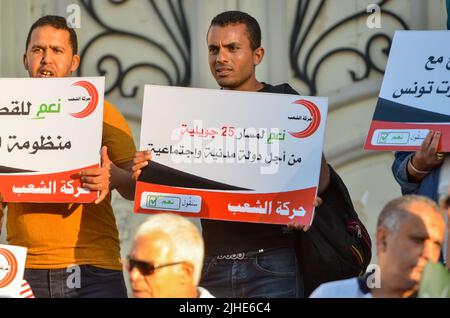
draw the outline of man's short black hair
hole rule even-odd
[[[210,27],[215,26],[226,27],[224,26],[239,24],[244,24],[246,25],[252,51],[257,49],[257,48],[261,47],[261,29],[259,24],[255,18],[246,13],[239,11],[226,11],[216,16],[212,21]]]
[[[60,16],[47,15],[37,20],[31,27],[28,34],[26,42],[26,46],[25,50],[27,50],[31,39],[32,32],[37,28],[41,27],[50,26],[58,30],[64,30],[69,32],[70,38],[70,44],[72,48],[72,51],[74,55],[78,54],[78,42],[77,35],[74,29],[69,27],[65,18]]]

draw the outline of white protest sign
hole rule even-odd
[[[19,298],[22,284],[25,266],[27,251],[27,249],[23,247],[12,246],[8,245],[0,245],[0,297]]]
[[[135,211],[145,213],[168,211],[191,217],[250,222],[282,224],[311,224],[314,210],[313,203],[316,195],[319,178],[327,112],[327,98],[255,92],[243,92],[156,86],[146,86],[145,90],[140,149],[152,151],[153,158],[148,169],[144,169],[138,181],[135,200]]]
[[[394,150],[413,151],[418,150],[430,130],[443,132],[438,151],[450,152],[450,31],[397,31],[394,37],[387,67],[377,105],[369,133],[365,145],[365,149],[378,150]]]
[[[82,170],[99,166],[102,134],[104,78],[8,79],[0,79],[2,90],[0,97],[0,190],[6,202],[92,202],[98,197],[98,193],[82,188],[78,173]]]

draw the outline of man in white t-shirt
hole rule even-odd
[[[385,206],[379,216],[376,233],[376,238],[378,261],[378,273],[373,273],[369,273],[360,278],[355,278],[322,284],[312,293],[311,298],[397,298],[415,297],[423,270],[428,262],[438,262],[445,232],[445,224],[440,208],[431,200],[422,196],[410,195],[392,200]],[[375,283],[378,274],[380,284]]]

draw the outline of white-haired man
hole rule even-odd
[[[201,276],[204,254],[204,244],[200,233],[195,225],[183,217],[172,214],[158,214],[150,217],[138,229],[132,250],[129,256],[127,265],[134,296],[138,298],[209,298],[213,297],[208,291],[198,286]]]
[[[428,262],[438,262],[445,232],[445,223],[441,211],[435,202],[425,197],[414,195],[408,195],[390,201],[383,209],[378,219],[376,234],[376,239],[380,281],[379,284],[367,284],[371,274],[361,277],[323,284],[312,293],[311,298],[389,298],[416,297],[422,273]]]

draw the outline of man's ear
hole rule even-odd
[[[23,64],[26,71],[27,71],[29,70],[28,65],[27,59],[27,55],[28,54],[24,53],[23,58]]]
[[[253,62],[255,66],[259,65],[262,61],[264,57],[265,52],[264,48],[260,47],[261,48],[257,48],[253,53]]]
[[[193,284],[194,282],[194,265],[188,262],[184,262],[186,263],[181,264],[180,268],[181,272],[180,279],[181,279],[181,283],[182,285]]]
[[[379,227],[378,227],[376,231],[377,253],[382,253],[386,252],[388,243],[389,230],[386,228],[381,226]]]
[[[78,68],[80,65],[80,56],[78,55],[74,55],[72,59],[72,61],[71,72],[75,72]]]

